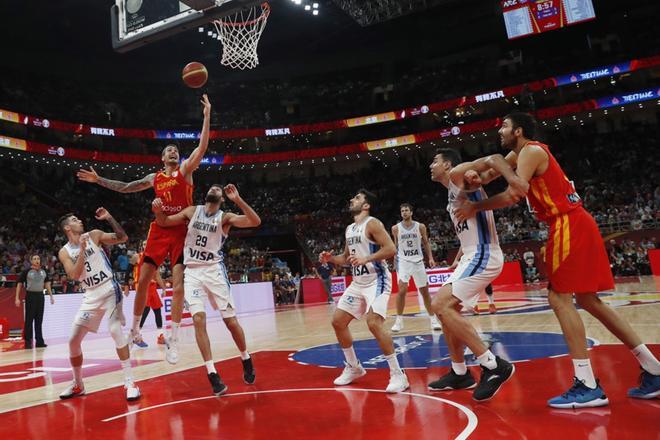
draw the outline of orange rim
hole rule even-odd
[[[225,21],[222,19],[214,20],[214,22],[222,26],[228,26],[232,27],[239,26],[247,26],[252,25],[260,21],[267,19],[270,13],[270,8],[269,3],[265,2],[261,4],[262,12],[260,16],[252,20],[247,21],[243,22],[235,22]]]

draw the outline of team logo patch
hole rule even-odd
[[[493,353],[511,361],[522,361],[566,355],[568,351],[563,335],[558,333],[516,332],[487,332],[479,335]],[[428,334],[393,337],[395,352],[402,368],[446,367],[451,365],[448,348],[442,334]],[[288,356],[291,360],[306,364],[333,367],[342,367],[345,361],[341,347],[337,344],[328,344],[299,351]],[[390,368],[375,339],[354,341],[354,346],[357,356],[365,368]],[[469,366],[478,364],[474,355],[466,348],[466,362]],[[589,348],[599,344],[596,340],[587,338]]]

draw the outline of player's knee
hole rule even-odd
[[[588,311],[591,309],[601,301],[596,294],[583,294],[579,295],[576,295],[576,303],[582,308]]]
[[[374,313],[371,313],[367,315],[367,319],[366,319],[369,330],[373,333],[379,332],[381,330],[383,323],[383,319],[378,315]]]
[[[201,326],[206,324],[205,314],[206,313],[200,312],[193,315],[193,322],[196,327]]]
[[[112,319],[109,324],[109,329],[111,336],[115,342],[116,348],[122,348],[126,346],[127,342],[124,333],[122,332],[121,325],[118,319]]]
[[[551,308],[554,312],[559,312],[563,310],[567,307],[573,307],[572,300],[572,295],[566,294],[559,294],[551,291],[548,295],[548,301]]]
[[[343,329],[347,327],[346,323],[343,320],[336,316],[334,316],[332,320],[332,325],[334,329],[339,330]]]
[[[224,318],[224,321],[227,328],[229,330],[232,332],[239,329],[240,327],[238,321],[235,317],[232,317],[228,318]]]
[[[448,312],[454,308],[454,304],[453,297],[449,294],[445,292],[441,292],[433,298],[432,307],[434,312],[439,316],[445,315]]]

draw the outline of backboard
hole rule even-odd
[[[186,0],[186,3],[176,0],[115,0],[115,4],[111,8],[112,44],[115,51],[123,53],[184,31],[202,26],[217,18],[236,12],[242,8],[260,3],[264,0],[208,0],[196,1]],[[196,7],[205,9],[193,9],[185,3],[191,4]]]

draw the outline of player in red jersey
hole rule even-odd
[[[509,188],[494,197],[473,203],[467,203],[456,210],[459,220],[471,217],[478,211],[507,207],[515,204],[526,195],[538,219],[547,223],[550,228],[545,261],[549,281],[548,300],[560,324],[572,357],[575,371],[574,384],[567,392],[548,401],[549,406],[559,408],[591,407],[607,405],[608,400],[593,373],[588,355],[584,325],[573,303],[573,294],[578,305],[597,319],[630,349],[642,367],[640,385],[629,390],[628,395],[634,398],[651,399],[660,395],[660,364],[629,324],[613,309],[599,299],[597,291],[614,289],[614,282],[605,247],[596,222],[582,206],[582,202],[573,185],[566,176],[547,146],[535,140],[536,121],[528,113],[512,113],[504,117],[499,133],[502,146],[511,150],[506,159],[497,154],[481,160],[484,167],[474,171],[483,171],[480,176],[483,181],[489,181],[501,174],[509,183]]]
[[[142,191],[153,187],[156,198],[163,200],[163,211],[168,215],[176,214],[192,204],[193,182],[192,174],[199,166],[207,150],[209,139],[211,105],[205,93],[202,100],[204,118],[203,125],[198,145],[187,160],[179,163],[180,157],[178,147],[173,144],[167,145],[162,152],[161,158],[165,168],[157,173],[152,173],[139,180],[128,182],[112,180],[99,176],[93,168],[79,170],[77,175],[80,180],[97,184],[114,191],[125,193]],[[157,269],[168,255],[172,266],[173,284],[172,317],[172,328],[170,336],[166,341],[167,345],[166,359],[173,364],[179,361],[177,348],[178,334],[183,308],[183,246],[187,230],[186,225],[164,228],[157,225],[154,220],[150,226],[135,300],[131,335],[136,342],[143,342],[139,330],[139,325],[146,302],[148,287]]]

